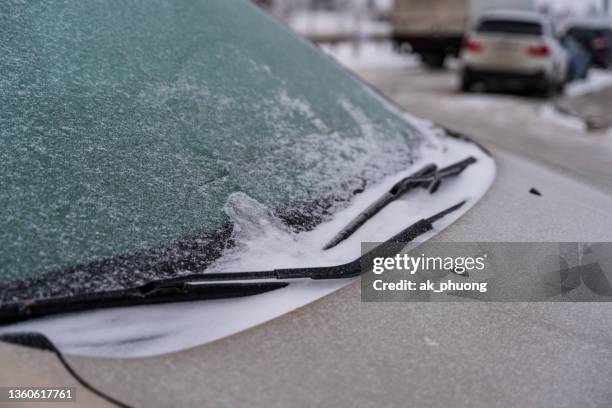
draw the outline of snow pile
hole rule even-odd
[[[548,103],[541,108],[539,112],[542,119],[554,124],[584,133],[588,130],[586,123],[578,117],[567,115],[561,112],[553,106]]]
[[[597,92],[612,86],[612,72],[601,69],[591,69],[588,78],[583,81],[577,81],[572,83],[567,86],[565,94],[571,97],[575,97]]]
[[[418,58],[414,55],[397,53],[389,42],[383,42],[379,43],[366,41],[355,44],[351,43],[343,43],[336,45],[325,45],[321,47],[324,52],[329,55],[342,65],[352,70],[365,69],[388,68],[406,68],[418,66],[419,62]]]
[[[599,92],[607,88],[612,87],[612,72],[600,69],[591,69],[586,80],[573,82],[568,85],[565,92],[565,96],[571,98],[578,98],[593,93]],[[564,113],[550,104],[545,104],[539,111],[540,117],[549,122],[573,130],[583,133],[588,132],[588,125],[582,118]]]
[[[371,20],[359,14],[345,11],[334,12],[316,11],[308,10],[293,13],[288,21],[289,26],[298,33],[307,37],[312,36],[361,36],[386,35],[390,33],[391,29],[389,23]]]

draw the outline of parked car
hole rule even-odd
[[[513,11],[496,11],[482,14],[476,21],[474,27],[466,37],[461,56],[463,64],[461,86],[462,90],[469,91],[475,83],[482,82],[489,86],[498,86],[533,89],[547,93],[562,89],[566,82],[568,65],[566,52],[555,34],[552,23],[546,17],[536,13]]]
[[[609,19],[593,18],[576,20],[569,23],[566,27],[566,36],[574,38],[577,41],[590,53],[594,66],[605,68],[609,68],[612,64],[612,23]]]
[[[562,39],[562,43],[566,51],[568,59],[568,64],[567,77],[568,81],[586,79],[592,63],[592,57],[590,52],[578,41],[572,36],[566,36]]]

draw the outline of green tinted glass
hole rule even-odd
[[[159,245],[224,227],[228,221],[223,207],[232,193],[242,192],[271,209],[290,208],[344,191],[351,182],[376,180],[406,167],[415,157],[422,137],[373,93],[309,45],[288,32],[250,4],[237,0],[35,1],[4,1],[0,6],[0,212],[0,281],[15,281]],[[331,207],[304,206],[302,216],[320,220],[335,210]]]

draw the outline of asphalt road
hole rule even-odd
[[[431,71],[418,66],[358,70],[360,75],[407,111],[459,132],[466,134],[491,148],[496,148],[534,160],[568,176],[593,185],[612,194],[612,135],[603,130],[588,132],[582,132],[557,121],[547,119],[544,110],[551,110],[553,105],[558,102],[584,116],[605,116],[612,105],[612,90],[576,98],[560,98],[556,100],[546,100],[528,96],[485,93],[462,94],[458,90],[458,74],[452,70],[442,71]]]
[[[568,114],[580,117],[585,121],[590,130],[609,129],[612,125],[612,87],[581,96],[575,97],[560,98],[554,105],[561,111]]]

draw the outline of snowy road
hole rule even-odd
[[[458,92],[458,76],[454,70],[440,71],[428,71],[409,60],[406,64],[389,64],[372,67],[362,64],[356,68],[357,73],[409,112],[470,136],[490,147],[504,150],[534,160],[563,173],[612,193],[612,133],[605,130],[587,131],[584,123],[576,118],[563,115],[553,107],[553,101],[518,95],[484,94],[480,93],[462,94]],[[594,76],[600,80],[597,84],[589,83],[571,87],[572,91],[590,87],[595,91],[598,85],[603,86],[607,73],[595,71]],[[589,94],[581,96],[581,103],[599,105],[607,102],[602,100],[603,92],[589,101]]]

